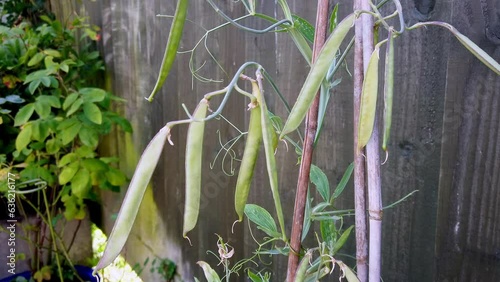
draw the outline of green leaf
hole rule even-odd
[[[82,146],[75,150],[75,153],[81,158],[94,158],[96,154],[95,153],[93,148],[86,146]],[[102,161],[102,158],[101,159]]]
[[[351,226],[343,232],[339,239],[336,241],[333,247],[332,254],[330,255],[334,256],[344,245],[349,237],[350,234],[354,226],[355,225]]]
[[[324,201],[328,201],[330,197],[330,191],[329,182],[327,177],[321,169],[314,165],[311,165],[310,174],[310,178],[311,182],[315,185],[319,193],[322,197]]]
[[[82,104],[83,104],[83,100],[84,99],[80,98],[73,103],[72,103],[70,108],[66,113],[66,117],[68,117],[78,110],[79,110]]]
[[[119,170],[112,167],[109,167],[109,169],[106,173],[107,180],[113,185],[116,186],[120,186],[125,184],[126,182],[126,178],[124,174]]]
[[[78,155],[76,153],[72,152],[63,156],[59,161],[57,165],[57,167],[62,167],[70,163],[74,162],[78,159]]]
[[[61,144],[59,140],[54,138],[55,139],[51,139],[46,142],[46,149],[47,153],[51,154],[55,154],[56,153],[60,150]]]
[[[331,219],[327,219],[329,220],[321,220],[320,223],[320,231],[322,239],[325,242],[330,246],[332,246],[331,243],[335,241],[336,241],[337,237],[335,225],[335,221]]]
[[[83,108],[84,113],[87,118],[92,122],[97,124],[101,124],[102,122],[102,114],[98,106],[93,103],[89,102],[85,102]]]
[[[197,263],[203,269],[205,277],[206,278],[208,282],[219,282],[221,281],[217,273],[211,268],[209,264],[203,261],[198,261]]]
[[[28,89],[31,94],[35,94],[34,93],[39,86],[41,82],[41,80],[39,79],[32,81],[29,85]]]
[[[354,167],[354,163],[351,163],[346,170],[341,180],[334,191],[331,201],[339,197],[345,188],[352,174]]]
[[[334,8],[331,14],[329,21],[329,31],[330,33],[336,28],[337,24],[337,20],[338,10],[339,4],[337,3]]]
[[[15,117],[15,121],[14,126],[19,126],[24,124],[29,120],[32,115],[34,111],[34,105],[33,103],[29,103],[21,108]]]
[[[47,55],[50,56],[57,58],[61,57],[61,55],[59,51],[51,49],[46,49],[42,51]]]
[[[314,41],[315,28],[306,20],[297,15],[293,14],[292,17],[294,22],[294,26],[304,37],[308,42],[313,43]]]
[[[85,198],[87,195],[89,191],[90,185],[89,186],[90,180],[90,174],[88,170],[84,168],[80,168],[76,174],[74,176],[71,181],[71,188],[72,194],[78,197],[79,198]]]
[[[40,80],[42,84],[46,87],[50,87],[51,83],[50,77],[42,77]]]
[[[59,98],[55,96],[47,95],[42,95],[38,97],[37,100],[41,100],[45,103],[51,106],[52,107],[56,108],[60,108],[61,106],[61,104]]]
[[[74,139],[79,132],[82,126],[83,125],[79,122],[77,121],[72,124],[72,125],[68,127],[57,135],[61,138],[62,145],[66,145],[74,140]]]
[[[58,179],[60,185],[63,185],[71,181],[77,172],[78,170],[79,165],[78,161],[74,161],[76,162],[73,162],[64,168],[59,175]]]
[[[42,120],[38,120],[32,123],[32,139],[38,141],[43,142],[49,135],[49,128],[48,123],[47,123]]]
[[[40,117],[40,118],[44,119],[50,116],[51,111],[50,106],[47,102],[42,99],[39,99],[44,96],[39,96],[35,102],[34,107],[35,105],[35,110]]]
[[[75,92],[74,92],[69,95],[68,95],[64,101],[62,106],[63,110],[65,110],[74,103],[79,96],[79,93]]]
[[[91,127],[85,126],[83,126],[80,130],[78,135],[81,142],[85,145],[94,148],[96,148],[98,144],[99,140],[99,135],[97,131]]]
[[[48,70],[44,70],[39,70],[28,74],[25,79],[23,84],[27,84],[31,82],[36,80],[40,80],[41,78],[49,76],[52,73]]]
[[[106,171],[110,168],[109,167],[107,164],[100,160],[91,158],[92,159],[86,159],[82,160],[81,165],[87,169],[92,172],[101,171]]]
[[[85,204],[83,203],[83,199],[79,198],[74,195],[62,195],[61,200],[64,204],[65,208],[64,215],[67,220],[70,220],[77,219],[77,220],[85,218]]]
[[[83,100],[86,102],[99,102],[104,100],[106,96],[106,92],[102,89],[96,88],[83,88],[79,90],[79,92],[82,96]]]
[[[38,64],[43,60],[45,56],[42,52],[35,54],[30,60],[28,63],[28,67],[34,66]]]
[[[22,130],[20,132],[17,137],[15,142],[16,150],[20,152],[31,142],[32,131],[32,127],[31,124],[26,124]]]
[[[281,234],[277,231],[277,227],[275,222],[271,215],[268,211],[261,207],[257,205],[251,204],[246,204],[244,212],[248,219],[256,224],[258,229],[260,229],[270,236],[274,238],[281,238]]]

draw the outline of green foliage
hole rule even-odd
[[[111,110],[112,101],[119,100],[110,93],[100,88],[94,87],[96,77],[104,68],[97,51],[92,51],[93,40],[97,39],[97,29],[86,23],[84,19],[78,18],[72,22],[69,28],[65,28],[58,20],[51,20],[48,16],[41,16],[42,23],[36,28],[26,21],[12,27],[0,26],[0,75],[2,79],[0,105],[0,126],[4,132],[0,154],[4,155],[8,166],[24,168],[17,170],[22,181],[39,178],[44,180],[60,194],[60,199],[65,207],[64,214],[67,219],[80,219],[84,217],[84,200],[96,198],[94,187],[116,191],[127,181],[124,174],[112,166],[111,161],[99,157],[96,151],[101,136],[109,134],[115,124],[127,132],[131,132],[132,128],[127,120]],[[76,37],[77,32],[82,34],[81,38]],[[77,45],[83,46],[76,50]]]

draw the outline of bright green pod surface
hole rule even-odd
[[[313,101],[315,96],[318,91],[325,76],[343,40],[353,25],[355,19],[355,15],[351,14],[344,19],[335,29],[325,43],[318,56],[317,60],[313,65],[305,81],[301,90],[282,131],[280,137],[281,140],[287,134],[293,131],[298,127],[305,117],[308,110]]]
[[[204,121],[192,121],[189,126],[187,136],[186,147],[185,174],[186,178],[185,205],[183,231],[183,236],[186,237],[187,233],[195,227],[197,222],[199,212],[201,189],[202,154],[205,123]],[[193,116],[195,120],[200,120],[205,118],[207,112],[208,104],[207,100],[203,99],[196,108]]]
[[[160,130],[150,142],[144,151],[138,163],[114,225],[102,256],[94,270],[94,273],[111,264],[120,253],[129,235],[135,220],[146,189],[157,164],[169,132],[169,128],[165,127]]]
[[[276,161],[275,159],[272,136],[274,129],[270,120],[265,100],[256,82],[252,82],[253,92],[257,99],[261,107],[261,126],[266,159],[266,163],[269,180],[279,224],[281,233],[285,242],[286,240],[286,235],[285,230],[284,219],[278,186],[278,181]]]
[[[389,38],[386,49],[385,75],[384,94],[384,130],[382,149],[387,152],[387,144],[390,137],[390,132],[392,120],[393,95],[394,89],[394,41],[392,36],[392,32],[390,32]]]
[[[296,273],[294,281],[297,282],[301,282],[305,281],[306,277],[306,273],[312,256],[311,252],[306,252],[306,253],[300,262],[298,267]]]
[[[179,44],[181,40],[184,26],[186,19],[189,2],[188,0],[178,0],[176,10],[173,21],[170,31],[165,51],[164,56],[160,69],[160,73],[158,77],[157,81],[150,95],[147,100],[151,102],[154,96],[160,89],[164,83],[169,74],[176,56]]]
[[[378,73],[379,51],[379,46],[377,45],[374,50],[369,61],[365,77],[364,79],[362,93],[360,109],[358,139],[358,149],[362,149],[368,142],[371,136],[373,129],[375,118],[378,89]]]
[[[249,128],[243,156],[238,176],[235,194],[235,209],[238,216],[238,220],[242,222],[245,206],[246,205],[254,171],[255,166],[262,140],[261,115],[261,110],[260,105],[256,105],[251,111],[250,116]]]

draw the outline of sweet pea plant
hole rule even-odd
[[[237,272],[247,263],[255,262],[256,256],[264,254],[289,256],[287,281],[315,281],[330,274],[336,265],[341,268],[341,275],[349,281],[367,281],[367,266],[360,246],[367,246],[365,242],[358,241],[358,257],[357,275],[336,256],[354,227],[343,228],[342,216],[353,214],[354,210],[341,211],[334,209],[334,203],[345,187],[352,172],[365,164],[357,162],[347,168],[345,175],[335,189],[331,190],[326,175],[317,167],[311,164],[311,156],[324,119],[329,90],[339,82],[333,78],[353,44],[363,45],[365,68],[354,67],[355,93],[360,90],[355,119],[355,160],[366,153],[368,170],[372,166],[380,166],[380,162],[370,161],[374,154],[372,150],[364,151],[365,146],[379,148],[378,143],[373,143],[372,133],[378,135],[378,128],[374,126],[377,107],[379,72],[379,53],[382,46],[386,47],[384,82],[383,150],[387,150],[386,146],[390,133],[393,91],[395,40],[403,33],[423,26],[437,26],[446,28],[473,54],[494,72],[500,75],[500,65],[474,43],[450,25],[442,22],[422,22],[409,27],[405,25],[401,5],[398,0],[374,2],[367,0],[356,0],[354,12],[338,22],[336,8],[328,18],[328,1],[318,0],[318,15],[315,28],[305,20],[291,12],[286,0],[277,0],[285,18],[278,19],[257,12],[255,0],[241,0],[249,15],[236,19],[231,19],[211,0],[206,0],[227,23],[210,31],[229,25],[233,25],[247,32],[259,33],[274,32],[287,32],[311,67],[294,105],[290,108],[269,73],[257,62],[247,62],[242,65],[225,88],[205,94],[192,114],[185,107],[187,119],[168,122],[155,136],[144,151],[125,197],[106,249],[95,270],[104,268],[119,254],[127,239],[147,185],[153,173],[165,143],[169,140],[172,127],[183,124],[189,124],[186,145],[186,197],[183,234],[184,238],[196,226],[200,202],[202,155],[205,123],[220,116],[222,110],[232,93],[238,93],[248,98],[250,120],[235,191],[235,210],[240,222],[246,217],[265,233],[266,237],[260,242],[254,257],[236,263],[231,268],[228,263],[235,251],[220,238],[218,242],[218,257],[226,270],[222,279],[206,262],[199,262],[208,281],[228,281],[231,274]],[[286,230],[278,186],[277,164],[274,154],[279,139],[293,145],[301,163],[292,231]],[[380,245],[381,219],[380,176],[375,175],[378,185],[372,185],[372,179],[367,180],[373,202],[356,206],[356,217],[363,216],[362,220],[356,219],[356,229],[366,238],[366,212],[370,210],[370,247],[374,247],[370,255],[370,281],[378,281],[380,277]],[[262,144],[264,148],[267,171],[275,207],[274,216],[263,208],[247,202],[257,155]],[[148,100],[152,100],[167,77],[174,61],[187,15],[188,0],[179,0],[177,6],[158,80]],[[264,91],[264,81],[270,84],[273,91],[281,97],[290,112],[284,123],[267,108]],[[318,246],[307,248],[300,243],[307,235],[312,221],[320,222],[320,234],[316,236]],[[257,30],[241,25],[238,20],[250,16],[257,17],[269,23],[269,27],[262,30]],[[252,281],[269,281],[270,273],[263,274],[247,268],[247,274]],[[314,184],[320,196],[319,203],[314,203],[307,193],[310,180]],[[373,49],[373,31],[386,30],[388,37],[377,42]],[[298,140],[291,136],[307,116],[305,138],[298,132]],[[387,15],[380,14],[379,8],[390,2],[395,6],[394,13]],[[217,105],[213,105],[211,98],[222,94],[224,99]],[[190,61],[190,68],[193,75],[201,79],[195,66]],[[251,83],[251,92],[238,84],[243,81]],[[352,27],[356,25],[355,38],[346,38]],[[339,49],[344,41],[349,42],[344,50]],[[399,19],[394,27],[391,19],[395,17]],[[365,189],[355,182],[355,190]],[[327,30],[332,34],[325,40]]]

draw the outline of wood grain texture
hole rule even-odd
[[[418,189],[417,194],[395,208],[384,211],[382,276],[385,281],[500,281],[500,217],[500,78],[483,66],[471,55],[444,29],[430,27],[409,32],[396,40],[395,82],[392,134],[388,146],[390,159],[382,168],[384,206]],[[108,141],[104,151],[120,154],[121,164],[130,174],[134,156],[128,152],[140,153],[156,131],[168,121],[186,117],[179,104],[184,103],[192,111],[205,92],[223,88],[240,65],[247,60],[260,62],[274,78],[290,103],[295,101],[309,68],[286,33],[272,33],[261,35],[246,33],[229,26],[211,34],[207,42],[209,48],[226,71],[220,70],[201,45],[194,56],[194,65],[199,66],[206,62],[199,74],[224,81],[210,84],[193,81],[188,68],[189,54],[180,54],[176,60],[173,72],[152,104],[144,100],[154,84],[165,46],[171,19],[156,17],[156,14],[174,14],[175,1],[105,0],[85,3],[82,9],[102,28],[101,46],[107,66],[106,81],[114,93],[128,100],[121,109],[132,122],[135,132],[130,138],[118,133]],[[179,266],[179,273],[189,282],[193,276],[202,277],[201,269],[195,263],[199,260],[206,260],[214,266],[218,263],[206,250],[216,251],[216,232],[226,239],[235,249],[235,259],[249,257],[255,246],[246,224],[237,224],[233,235],[229,227],[238,218],[232,208],[236,178],[225,175],[221,170],[220,159],[212,171],[207,164],[203,169],[204,181],[199,224],[190,235],[192,247],[182,237],[182,217],[184,198],[184,145],[187,127],[181,126],[173,129],[174,147],[167,145],[152,183],[151,201],[159,208],[152,223],[137,222],[134,232],[160,256],[173,259]],[[498,12],[500,8],[500,0],[472,0],[434,1],[402,0],[407,25],[426,19],[450,22],[496,59],[500,60]],[[323,169],[334,187],[353,158],[352,132],[352,79],[344,68],[337,75],[343,82],[333,90],[322,133],[313,162]],[[284,214],[291,215],[298,171],[296,154],[280,143],[277,156]],[[260,204],[273,214],[272,198],[268,183],[264,157],[260,154],[248,203]],[[217,130],[225,141],[236,136],[237,131],[224,121],[207,122],[204,161],[211,161],[220,147]],[[187,17],[208,29],[224,22],[204,0],[192,0]],[[242,130],[246,130],[249,116],[245,110],[249,100],[234,95],[223,114]],[[180,50],[190,50],[205,32],[199,25],[187,22]],[[291,0],[290,10],[311,21],[315,19],[315,2]],[[138,239],[128,244],[126,254],[130,261],[142,263],[148,254]],[[264,93],[269,109],[283,118],[287,116],[284,107],[266,83]],[[109,232],[111,225],[110,214],[117,211],[121,198],[106,193],[104,197],[105,222]],[[241,2],[215,1],[232,19],[244,15],[245,11]],[[286,257],[272,259],[272,281],[285,281]],[[281,18],[281,12],[273,1],[257,1],[257,11]],[[351,183],[336,204],[341,208],[353,208],[353,192]],[[269,24],[262,20],[250,18],[241,23],[256,28],[264,28]],[[339,14],[341,19],[351,11],[352,1],[341,0]],[[352,237],[345,252],[351,255],[355,254]],[[240,157],[243,153],[243,142],[234,147]],[[345,226],[355,223],[353,218],[346,218]],[[287,217],[286,226],[290,230],[291,217]],[[352,267],[354,260],[342,257]],[[246,281],[241,275],[233,281]],[[214,109],[219,100],[215,99],[211,104]],[[306,241],[305,246],[314,246],[312,241]],[[348,58],[352,70],[352,53]],[[389,12],[390,5],[381,11]],[[255,76],[250,70],[246,75]]]

